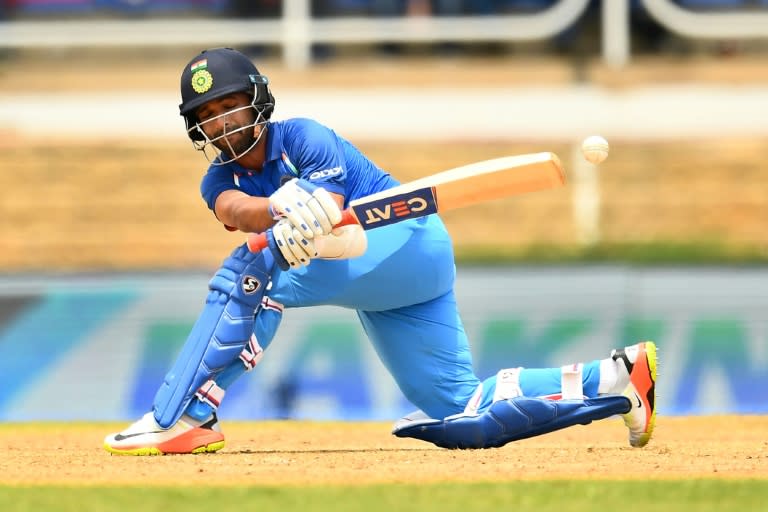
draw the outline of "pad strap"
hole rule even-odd
[[[264,350],[259,344],[254,334],[252,334],[248,344],[241,352],[239,357],[244,366],[246,371],[251,371],[258,363],[262,358],[264,354]]]
[[[493,402],[498,402],[496,401],[517,397],[523,395],[519,381],[522,367],[503,369],[497,373],[496,384],[493,398]]]
[[[583,387],[583,380],[582,376],[583,372],[583,364],[579,363],[561,367],[561,393],[562,399],[570,399],[579,400],[584,398]]]
[[[212,407],[213,409],[217,409],[221,403],[225,394],[225,390],[218,386],[214,380],[209,379],[195,393],[196,398]]]

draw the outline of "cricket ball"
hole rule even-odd
[[[607,158],[609,151],[609,145],[606,139],[598,135],[593,135],[586,138],[582,143],[581,149],[584,158],[589,162],[596,165],[602,163]]]

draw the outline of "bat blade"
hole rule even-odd
[[[350,202],[350,208],[364,229],[370,229],[412,218],[464,207],[479,203],[556,187],[565,184],[565,175],[559,159],[553,152],[540,153],[505,157],[474,163],[415,180]]]
[[[337,226],[358,223],[366,230],[380,227],[410,219],[512,196],[558,187],[565,183],[565,174],[559,158],[551,151],[531,154],[503,157],[470,164],[415,180],[350,202],[349,208],[343,211],[342,220]],[[249,235],[247,244],[250,250],[256,252],[267,247],[266,236],[262,233]]]

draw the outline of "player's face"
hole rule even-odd
[[[199,125],[216,148],[231,155],[241,155],[248,151],[255,143],[260,127],[254,125],[256,118],[256,113],[251,104],[251,99],[246,93],[235,93],[207,102],[196,111]]]

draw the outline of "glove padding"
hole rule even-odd
[[[310,240],[303,237],[287,220],[283,219],[266,232],[269,247],[279,267],[283,270],[309,265],[311,259],[319,258],[324,259],[346,259],[358,257],[365,253],[367,246],[367,238],[365,232],[360,225],[354,224],[334,228],[330,234],[322,235]]]
[[[341,221],[342,213],[338,205],[328,191],[311,183],[307,180],[294,178],[282,186],[270,196],[269,201],[271,215],[276,219],[286,218],[302,235],[304,239],[310,239],[316,236],[328,234],[332,231],[334,225]]]
[[[303,234],[293,226],[288,218],[280,220],[271,228],[267,232],[267,238],[269,247],[274,256],[276,261],[281,269],[296,268],[309,265],[311,259],[318,255],[313,241],[303,236]]]

